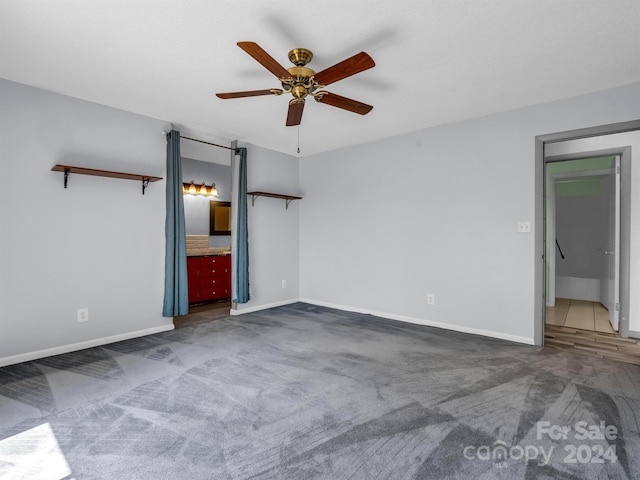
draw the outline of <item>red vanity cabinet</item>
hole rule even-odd
[[[231,292],[231,255],[214,255],[212,256],[191,256],[187,258],[188,288],[189,303],[191,304],[223,299],[230,298]]]

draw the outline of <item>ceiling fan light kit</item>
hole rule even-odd
[[[295,126],[301,123],[306,97],[311,96],[318,102],[363,115],[369,112],[373,107],[358,101],[320,90],[328,85],[373,67],[375,63],[367,53],[361,52],[318,73],[306,66],[313,59],[313,54],[310,50],[302,48],[295,48],[289,52],[288,58],[295,66],[285,69],[255,42],[238,42],[238,46],[244,50],[277,77],[283,89],[274,89],[221,93],[215,94],[222,99],[238,98],[265,95],[281,95],[285,93],[291,94],[293,99],[289,101],[289,108],[286,122],[286,126]]]

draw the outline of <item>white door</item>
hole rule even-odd
[[[608,243],[603,250],[605,257],[604,265],[605,267],[604,278],[601,279],[601,285],[606,285],[607,294],[603,301],[609,312],[609,319],[614,330],[619,331],[620,295],[620,287],[619,283],[620,273],[620,156],[615,156],[614,173],[609,176],[606,180],[609,184],[609,222]]]

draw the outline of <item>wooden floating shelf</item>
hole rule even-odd
[[[51,170],[64,173],[64,188],[67,188],[69,174],[73,173],[78,174],[131,180],[140,181],[142,182],[142,193],[144,194],[146,188],[149,182],[155,182],[163,179],[160,177],[146,175],[102,170],[68,165],[56,164]]]
[[[253,192],[247,192],[247,195],[252,195],[252,206],[256,205],[255,204],[255,199],[260,196],[273,198],[284,199],[286,203],[286,209],[288,209],[289,204],[294,200],[299,200],[304,197],[281,194],[267,192],[255,191]]]

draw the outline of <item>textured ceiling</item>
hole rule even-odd
[[[302,156],[457,121],[640,81],[640,2],[636,0],[331,0],[316,1],[239,0],[0,0],[0,77],[171,122],[185,134],[228,144],[234,138],[295,156],[299,136]],[[310,67],[319,71],[363,50],[375,59],[375,68],[330,85],[326,90],[374,105],[374,110],[365,117],[311,101],[307,102],[301,127],[284,127],[288,98],[268,96],[226,100],[215,98],[215,92],[279,88],[276,78],[237,46],[237,41],[255,41],[284,66],[289,68],[288,51],[299,46],[315,52]]]

